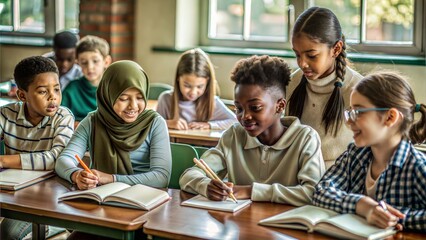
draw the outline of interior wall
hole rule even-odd
[[[173,80],[178,59],[180,54],[176,53],[158,52],[152,52],[152,46],[163,46],[172,47],[176,42],[176,11],[178,2],[183,1],[169,0],[159,0],[155,1],[147,0],[138,0],[135,7],[136,19],[134,34],[135,38],[134,54],[135,59],[146,71],[149,77],[152,82],[161,82],[173,85]],[[353,65],[360,73],[365,74],[373,70],[388,69],[400,72],[404,74],[408,77],[413,88],[418,102],[426,103],[426,66],[418,66],[364,63],[357,63]],[[2,81],[12,77],[14,66],[23,58],[28,56],[39,55],[50,51],[50,48],[40,47],[29,47],[5,45],[0,45],[0,76]],[[216,74],[221,90],[221,97],[229,99],[233,99],[233,84],[229,79],[229,75],[236,61],[246,56],[211,55],[211,59],[216,67]],[[291,68],[296,69],[297,67],[295,59],[287,59]]]
[[[161,0],[153,1],[147,0],[137,1],[136,8],[136,25],[135,34],[137,37],[134,56],[136,61],[140,63],[147,72],[150,78],[154,82],[162,82],[172,84],[179,55],[178,53],[152,52],[152,46],[163,46],[172,47],[176,39],[176,35],[174,30],[177,16],[176,15],[176,1],[170,0]],[[355,63],[353,67],[362,74],[364,75],[374,70],[390,70],[400,72],[407,76],[414,90],[417,101],[426,103],[426,66],[395,65],[389,64],[359,63]],[[229,79],[230,73],[236,61],[247,56],[223,55],[210,55],[211,59],[216,68],[216,74],[219,84],[222,98],[233,99],[233,84]],[[297,65],[295,59],[286,59],[292,69],[296,69]]]
[[[32,56],[41,55],[52,50],[48,47],[30,47],[14,45],[4,45],[0,44],[0,82],[5,81],[13,78],[13,74],[14,68],[17,63],[24,58]]]

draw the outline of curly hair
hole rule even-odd
[[[34,56],[23,59],[15,66],[14,73],[14,77],[18,88],[28,92],[28,86],[33,82],[36,75],[43,73],[51,72],[55,73],[59,75],[58,69],[54,61],[48,58],[41,56]]]
[[[255,55],[248,58],[239,60],[234,67],[231,73],[231,80],[237,84],[252,84],[257,85],[261,87],[266,90],[269,90],[277,96],[274,97],[286,97],[286,88],[290,81],[290,75],[291,71],[287,63],[282,58],[267,56],[268,55],[259,56]]]

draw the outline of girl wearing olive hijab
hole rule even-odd
[[[132,61],[119,61],[112,64],[107,68],[97,89],[97,97],[98,109],[90,113],[80,123],[70,141],[57,160],[55,170],[59,176],[77,185],[79,189],[87,189],[112,182],[123,182],[131,185],[142,184],[158,188],[167,187],[171,173],[171,155],[169,137],[166,122],[159,114],[152,110],[146,110],[146,100],[148,95],[149,83],[147,75],[139,65]],[[90,156],[90,167],[93,174],[89,173],[78,166],[78,162],[75,158],[76,153],[81,159],[88,149]]]

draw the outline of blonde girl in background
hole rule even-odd
[[[173,91],[167,91],[161,94],[158,101],[157,112],[165,118],[169,129],[226,129],[237,122],[235,115],[216,95],[217,88],[217,84],[213,65],[205,52],[198,48],[184,52],[181,56],[177,66],[176,74]]]

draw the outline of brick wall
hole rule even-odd
[[[110,45],[111,53],[113,61],[122,60],[124,59],[133,60],[134,34],[134,18],[135,0],[80,0],[80,12],[79,16],[80,26],[80,37],[88,35],[94,35],[106,39]]]

